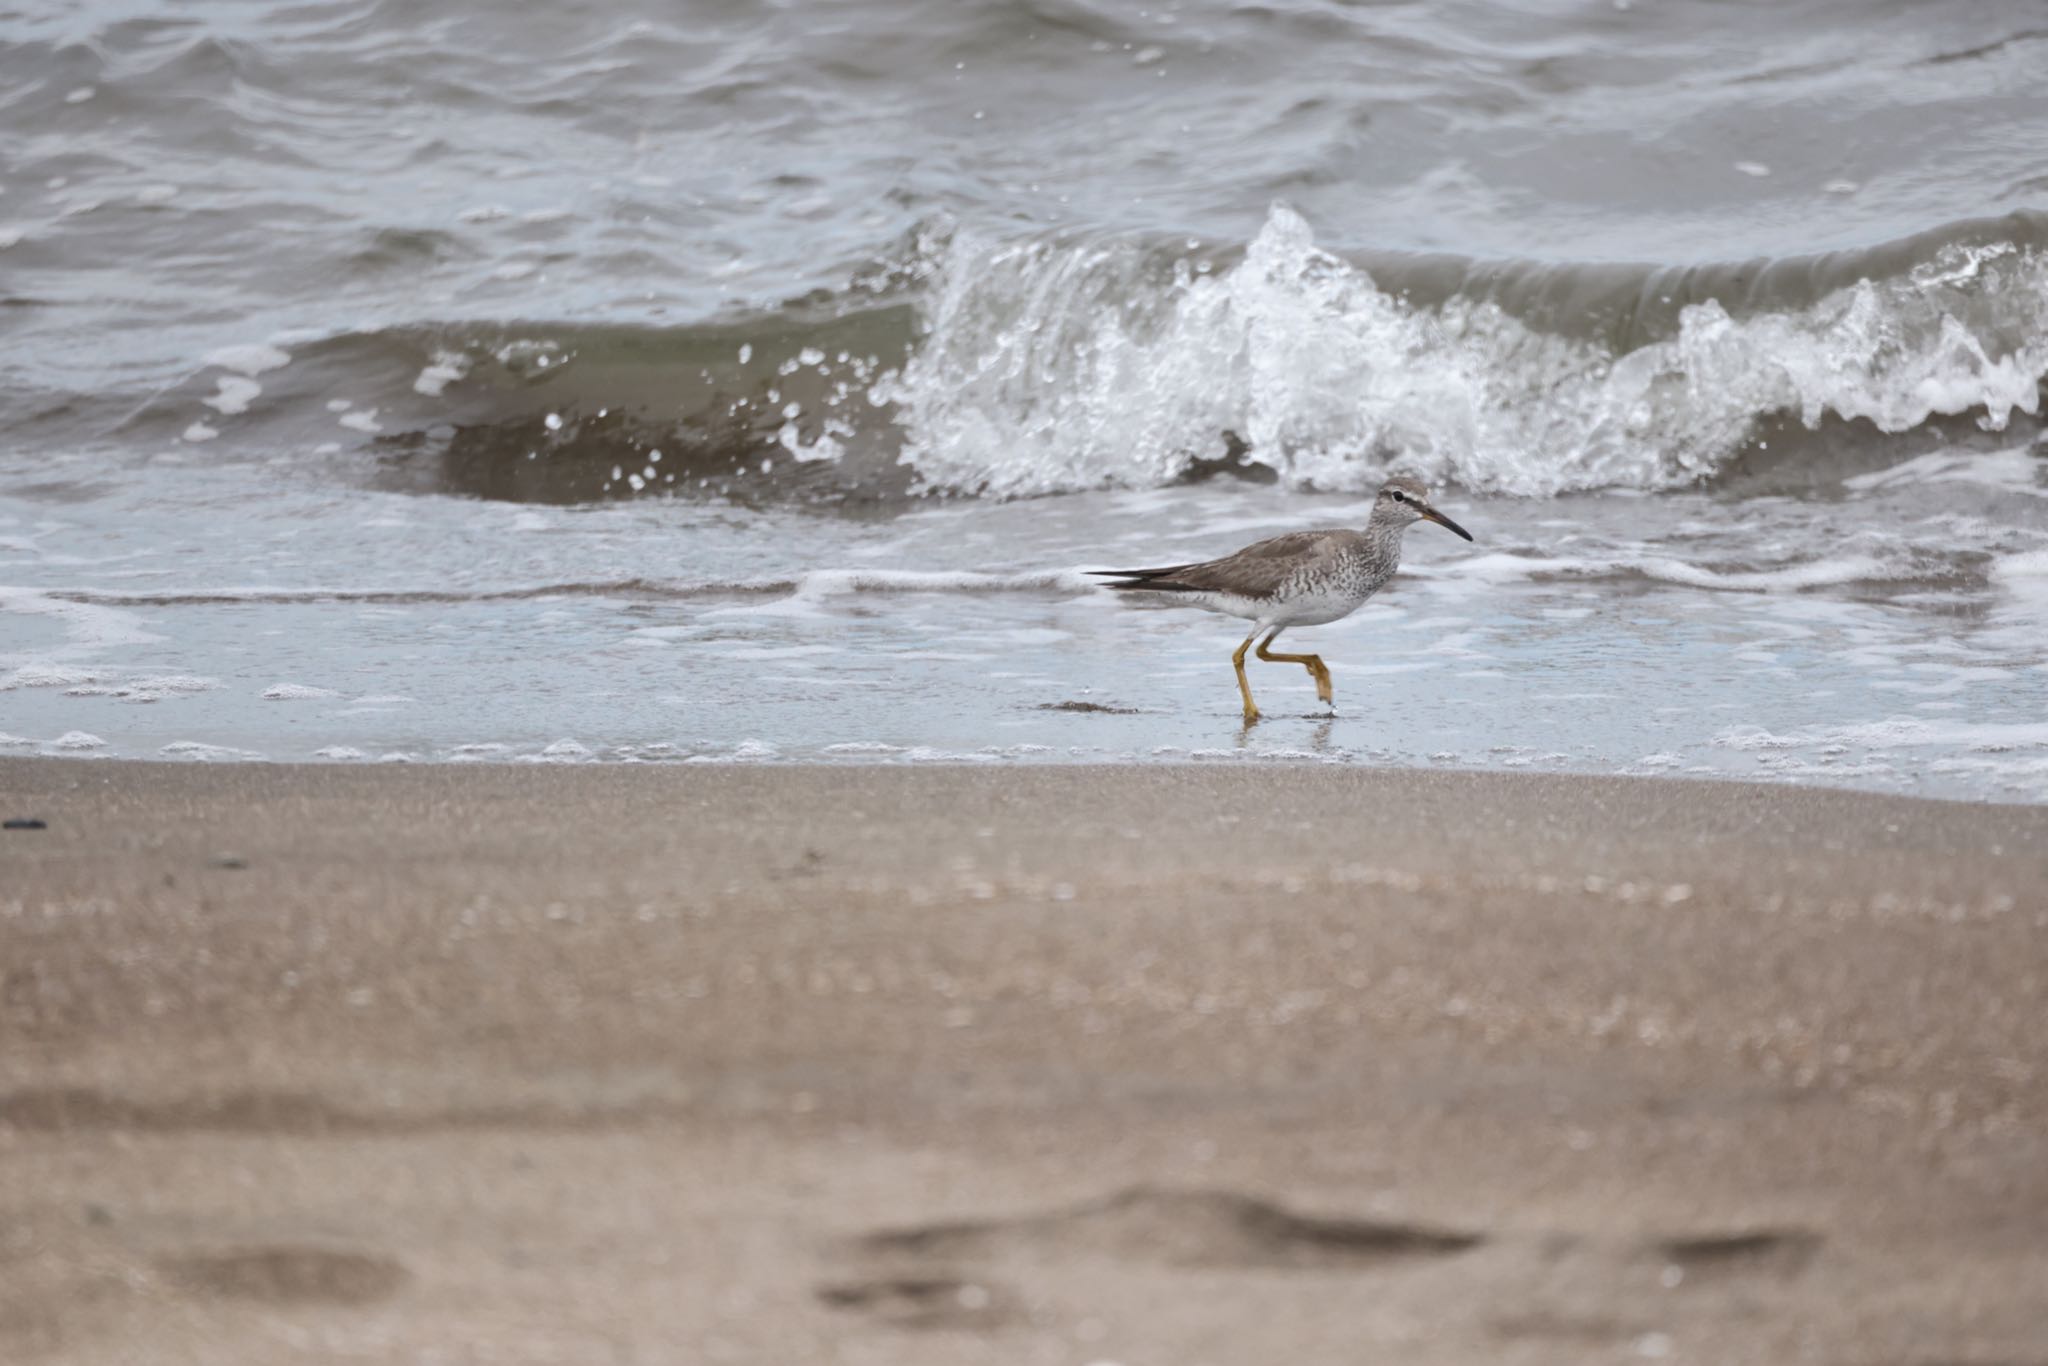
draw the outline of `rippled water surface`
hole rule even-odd
[[[2022,800],[2048,800],[2048,455],[2037,420],[2048,361],[2048,22],[2036,4],[1790,2],[769,5],[178,4],[137,1],[0,10],[0,745],[74,754],[880,760],[1258,757],[1748,774]],[[1395,465],[1427,474],[1479,544],[1412,532],[1409,574],[1349,622],[1288,637],[1337,670],[1339,715],[1324,719],[1300,670],[1263,665],[1253,678],[1273,721],[1243,734],[1228,664],[1234,622],[1109,599],[1079,569],[1218,554],[1273,530],[1362,518],[1362,498]]]

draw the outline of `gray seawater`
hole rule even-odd
[[[0,10],[0,746],[13,753],[297,759],[1378,762],[1754,776],[2008,800],[2048,801],[2048,95],[2048,21],[2037,4],[1870,0],[1463,3],[564,3],[540,9],[402,0],[282,5],[124,1]],[[1322,716],[1302,671],[1263,665],[1253,679],[1272,721],[1238,725],[1229,620],[1137,606],[1090,588],[1083,567],[1197,558],[1299,524],[1352,522],[1392,467],[1428,475],[1478,544],[1417,528],[1404,578],[1351,620],[1287,638],[1331,661],[1339,712]]]

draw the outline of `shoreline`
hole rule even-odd
[[[2048,1327],[2048,1061],[2035,1006],[2048,979],[2048,809],[1686,779],[1204,764],[1028,767],[192,764],[0,758],[0,815],[42,817],[48,829],[0,833],[0,1156],[0,1355],[27,1362],[273,1362],[281,1353],[383,1360],[970,1361],[1422,1360],[2028,1360]]]
[[[953,754],[931,759],[860,754],[626,758],[592,757],[558,761],[531,756],[360,758],[291,758],[26,752],[0,753],[0,765],[110,767],[145,770],[165,769],[330,771],[470,771],[529,772],[577,769],[606,773],[671,772],[810,771],[828,773],[867,771],[989,773],[1268,770],[1285,773],[1341,772],[1485,779],[1726,787],[1781,793],[1811,792],[1951,806],[2048,810],[2048,801],[2024,795],[1929,793],[1888,790],[1806,775],[1779,779],[1720,770],[1635,772],[1486,767],[1449,763],[1390,764],[1365,756],[1329,760],[1306,751],[1254,752],[1242,757],[1196,751],[1139,757],[1111,757],[1106,751],[1099,757],[1042,760],[1025,755],[976,760]]]

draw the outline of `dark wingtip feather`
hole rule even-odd
[[[1168,577],[1179,573],[1191,567],[1188,563],[1162,567],[1094,570],[1084,572],[1093,576],[1139,580]]]
[[[1194,591],[1190,585],[1174,582],[1171,577],[1190,567],[1188,564],[1153,568],[1083,571],[1093,576],[1115,580],[1103,585],[1114,590],[1156,591],[1161,592]]]
[[[1087,572],[1109,580],[1117,580],[1112,584],[1104,584],[1104,588],[1134,592],[1197,592],[1193,584],[1177,584],[1168,576],[1186,569],[1187,565],[1175,565],[1169,569],[1091,569]]]

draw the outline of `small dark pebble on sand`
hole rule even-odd
[[[36,818],[11,818],[0,822],[0,829],[11,830],[42,830],[47,828],[46,821]]]
[[[246,859],[230,854],[222,854],[210,860],[210,866],[219,869],[237,870],[245,869],[249,866]]]
[[[1139,714],[1137,709],[1112,706],[1084,701],[1064,701],[1056,703],[1039,704],[1037,709],[1058,712],[1130,715]]]

